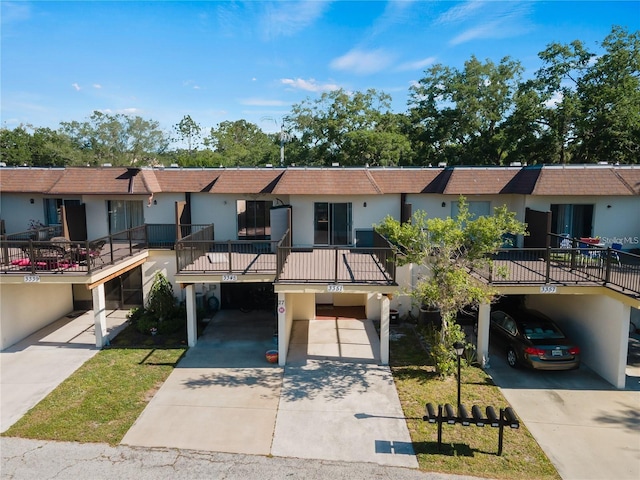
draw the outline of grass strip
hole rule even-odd
[[[107,443],[117,445],[141,413],[157,389],[161,386],[186,350],[185,348],[167,349],[146,348],[134,349],[122,349],[113,348],[102,350],[89,360],[11,427],[2,435],[47,440]]]
[[[561,479],[555,468],[522,422],[517,430],[505,428],[502,456],[498,456],[498,428],[455,425],[442,425],[442,451],[437,451],[437,424],[430,424],[422,420],[426,403],[431,402],[435,405],[449,403],[455,408],[457,401],[457,381],[455,377],[440,380],[433,367],[427,364],[427,356],[412,326],[396,327],[390,346],[392,372],[419,464],[420,469],[428,471],[502,479]],[[498,411],[508,405],[499,389],[482,369],[470,366],[461,368],[461,401],[471,412],[471,406],[477,404],[484,411],[485,407],[491,405]]]

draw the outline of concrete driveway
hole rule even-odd
[[[122,443],[131,446],[164,447],[302,458],[372,462],[387,465],[418,468],[417,462],[389,368],[377,366],[374,352],[380,349],[370,342],[378,340],[370,320],[352,320],[295,322],[289,357],[291,364],[283,368],[266,363],[264,352],[275,347],[272,337],[276,321],[268,314],[253,312],[246,314],[234,311],[222,311],[217,313],[194,348],[190,349],[123,439]]]
[[[509,367],[500,352],[491,351],[489,373],[517,414],[524,423],[553,463],[563,480],[640,479],[640,340],[633,337],[630,341],[630,356],[627,371],[627,389],[617,390],[588,368],[583,366],[578,370],[565,372],[542,372],[526,370],[515,370]]]
[[[95,346],[95,329],[92,311],[73,313],[61,318],[0,353],[0,432],[5,431],[77,369],[99,351]],[[113,310],[106,313],[108,336],[113,337],[124,325],[128,311],[124,310]]]

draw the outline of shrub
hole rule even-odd
[[[158,334],[173,334],[186,326],[186,312],[184,308],[177,306],[172,286],[162,272],[157,272],[154,279],[145,308],[136,307],[129,312],[128,318],[132,326],[139,332],[143,334],[150,335],[154,332]]]

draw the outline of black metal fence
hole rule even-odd
[[[45,240],[39,239],[20,239],[20,234],[12,234],[0,239],[0,272],[4,274],[30,274],[34,276],[44,274],[86,274],[107,267],[147,249],[146,229],[144,225],[92,240],[82,241],[70,241],[60,236],[54,236]]]
[[[593,245],[583,245],[575,248],[572,241],[570,247],[560,247],[509,249],[503,249],[493,256],[491,264],[475,272],[493,284],[537,284],[578,285],[599,284],[618,289],[627,294],[640,295],[640,256],[608,247]]]

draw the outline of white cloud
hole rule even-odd
[[[526,2],[515,2],[493,1],[489,2],[479,1],[471,1],[463,4],[454,6],[438,17],[436,24],[455,25],[462,25],[464,29],[449,42],[453,46],[480,39],[508,38],[521,35],[531,30],[531,26],[528,17],[532,10],[531,4]]]
[[[334,91],[340,88],[338,85],[330,83],[322,84],[317,83],[315,79],[306,80],[299,78],[291,79],[287,78],[285,79],[281,79],[281,83],[295,89],[313,92]]]
[[[76,91],[80,91],[81,89],[81,88],[78,83],[74,83],[71,85]]]
[[[133,115],[138,114],[142,112],[140,109],[134,107],[130,107],[130,108],[121,109],[117,110],[117,113],[121,113],[127,115]]]
[[[550,99],[545,102],[545,107],[550,108],[554,108],[559,104],[562,102],[563,98],[562,92],[555,92]]]
[[[328,8],[331,2],[325,1],[304,1],[292,1],[269,3],[265,3],[265,12],[262,21],[263,25],[262,29],[265,39],[271,39],[280,36],[291,36],[307,28],[323,15],[324,11]]]
[[[442,14],[436,19],[436,23],[447,24],[459,23],[471,18],[473,18],[478,14],[478,10],[482,9],[487,3],[480,1],[469,1],[459,5],[457,5],[451,8]]]
[[[436,57],[428,57],[423,59],[417,60],[411,62],[407,62],[400,64],[397,68],[397,70],[402,71],[421,70],[428,66],[436,62]]]
[[[102,113],[107,114],[115,114],[132,115],[136,115],[142,113],[142,110],[134,107],[129,107],[131,108],[115,109],[117,110],[107,109],[103,109],[97,110]]]
[[[275,100],[256,98],[247,98],[240,100],[240,104],[250,106],[265,106],[276,107],[285,106],[289,104],[279,100]]]
[[[97,89],[101,89],[103,87],[99,84],[93,84],[93,88]]]
[[[335,59],[330,63],[330,67],[337,70],[349,71],[358,74],[369,74],[378,72],[389,67],[393,60],[393,56],[389,53],[382,49],[368,51],[360,49],[355,49],[342,56]]]
[[[187,80],[182,82],[184,87],[188,87],[196,90],[200,90],[202,88],[192,80]]]
[[[26,2],[1,1],[0,4],[0,18],[3,24],[9,24],[15,22],[24,21],[31,18],[31,10],[30,5]]]

